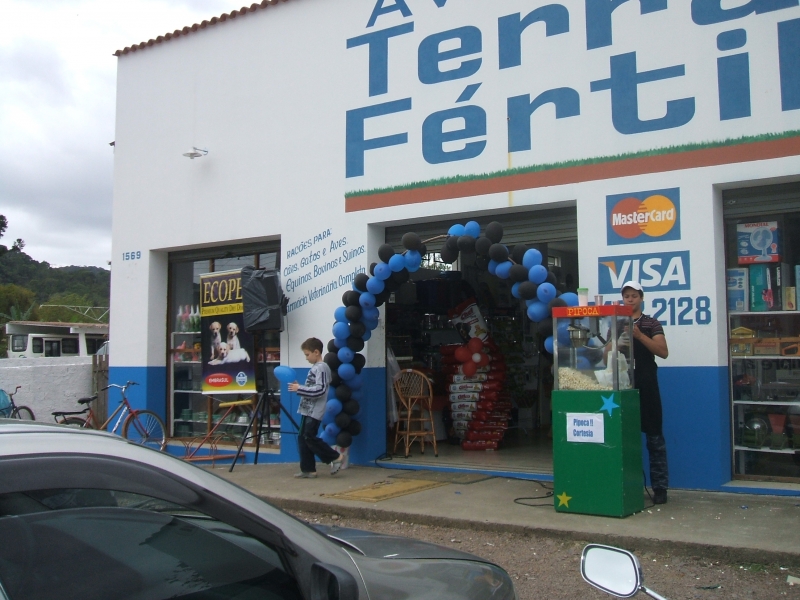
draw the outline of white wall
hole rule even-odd
[[[94,393],[92,389],[92,357],[82,357],[68,358],[53,358],[12,359],[0,360],[0,387],[11,393],[17,385],[23,386],[14,397],[15,404],[29,406],[38,421],[53,422],[51,413],[55,411],[77,411],[84,408],[77,403],[78,398],[90,396]]]

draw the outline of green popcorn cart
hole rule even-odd
[[[630,307],[622,305],[598,306],[553,307],[552,312],[553,322],[554,386],[552,396],[554,475],[554,506],[556,511],[618,517],[624,517],[644,509],[639,393],[634,387],[631,332],[633,327]]]

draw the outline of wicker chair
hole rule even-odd
[[[403,440],[405,453],[405,457],[409,457],[411,444],[416,441],[420,443],[422,455],[424,454],[426,438],[433,445],[434,455],[438,457],[438,452],[432,410],[433,394],[430,380],[422,372],[410,369],[406,369],[401,371],[393,383],[398,397],[398,420],[393,451],[396,455],[398,443]]]

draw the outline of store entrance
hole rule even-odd
[[[416,465],[542,473],[552,473],[552,437],[550,429],[551,357],[543,348],[544,337],[526,315],[526,303],[512,295],[510,281],[498,278],[476,263],[475,253],[462,253],[453,265],[442,262],[439,254],[445,239],[427,242],[428,254],[421,268],[395,292],[386,304],[387,377],[391,378],[396,370],[412,368],[423,372],[432,380],[434,394],[433,417],[438,449],[438,458],[427,444],[425,454],[421,454],[419,443],[413,444],[409,459],[402,458],[404,451],[400,443],[394,458]],[[576,291],[578,284],[578,253],[576,208],[566,207],[478,218],[462,217],[459,222],[478,221],[483,232],[490,222],[497,221],[504,226],[503,242],[510,249],[519,244],[539,250],[558,280],[559,291]],[[465,343],[462,316],[479,319],[488,334],[486,345],[492,355],[491,366],[480,391],[462,393],[454,387],[453,373],[457,370],[452,353],[454,347]],[[494,422],[502,412],[508,416],[496,449],[481,449],[480,445],[465,443],[469,433],[477,424],[474,414],[486,419],[486,406],[492,406]],[[401,236],[412,230],[425,240],[446,234],[454,220],[411,224],[386,229],[386,243],[402,252]],[[387,453],[394,454],[395,427],[387,429]],[[481,402],[488,397],[494,404]]]

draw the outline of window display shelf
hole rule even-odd
[[[730,360],[783,360],[796,359],[800,358],[800,356],[796,355],[784,356],[786,355],[732,355]]]
[[[781,449],[773,449],[769,447],[763,447],[757,448],[738,445],[734,446],[735,451],[758,452],[781,454],[791,454],[800,453],[800,449],[789,448]]]
[[[735,400],[734,405],[762,406],[800,406],[800,400],[796,401],[755,401]]]

